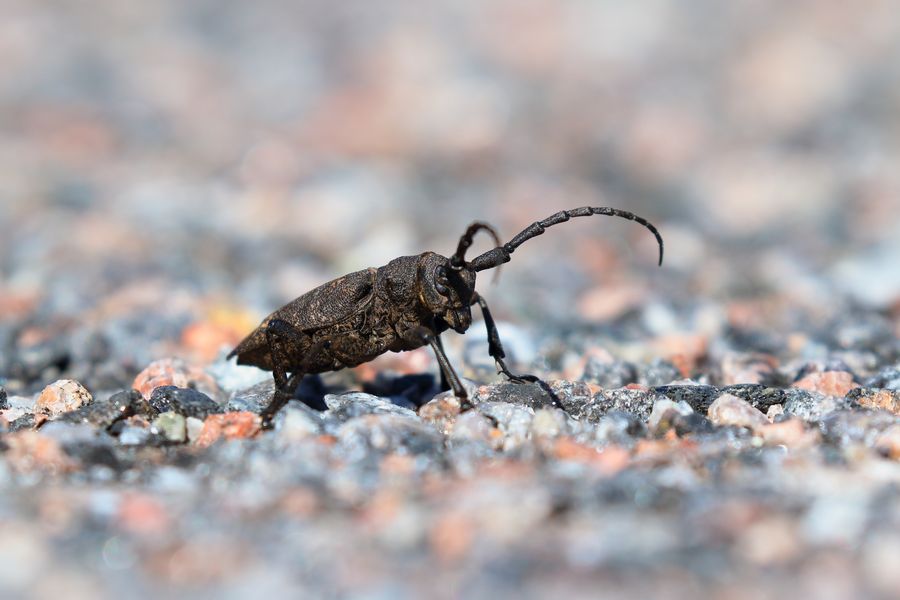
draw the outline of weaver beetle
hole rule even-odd
[[[606,207],[583,207],[562,211],[532,224],[504,245],[491,225],[479,221],[470,225],[460,239],[456,252],[450,258],[431,252],[397,258],[379,268],[370,268],[343,276],[310,291],[271,314],[230,353],[229,358],[237,356],[238,364],[251,365],[273,372],[276,389],[274,397],[261,415],[267,426],[277,411],[292,398],[302,376],[353,367],[369,361],[388,351],[407,351],[430,345],[439,363],[444,384],[459,398],[463,410],[471,408],[465,388],[446,356],[439,335],[449,329],[463,334],[472,323],[471,305],[479,304],[487,330],[490,356],[496,361],[498,371],[514,382],[543,382],[531,375],[516,375],[509,370],[498,331],[486,302],[475,290],[476,274],[509,262],[514,251],[525,242],[543,233],[545,229],[573,218],[597,215],[621,217],[642,224],[655,236],[659,246],[659,265],[663,262],[664,246],[662,236],[650,222],[630,212]],[[485,231],[493,237],[496,247],[467,262],[465,256],[478,231]]]

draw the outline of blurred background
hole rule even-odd
[[[790,385],[811,371],[837,371],[876,388],[895,387],[900,346],[900,13],[899,0],[462,0],[337,2],[320,0],[157,0],[149,2],[2,0],[0,18],[0,381],[18,415],[46,385],[61,377],[78,379],[98,398],[131,386],[136,374],[157,358],[175,356],[228,373],[221,356],[269,312],[311,288],[342,274],[429,249],[448,255],[470,221],[490,221],[505,238],[563,208],[601,204],[633,211],[657,224],[666,240],[666,264],[656,268],[656,245],[645,229],[623,220],[596,218],[567,222],[521,248],[495,284],[487,273],[478,281],[518,362],[544,377],[588,381],[612,389],[634,380],[657,386],[689,375],[700,383]],[[421,501],[418,474],[441,471],[445,456],[413,466],[364,454],[357,465],[339,453],[294,443],[286,462],[280,439],[269,435],[202,454],[134,453],[115,493],[101,482],[111,476],[86,458],[65,492],[46,485],[36,501],[30,466],[18,480],[9,473],[37,454],[27,446],[1,467],[0,579],[47,597],[98,597],[86,574],[99,565],[112,590],[132,590],[141,559],[150,584],[200,585],[234,576],[253,551],[261,557],[228,598],[280,587],[301,567],[319,589],[330,589],[328,576],[362,589],[384,563],[408,565],[426,590],[442,560],[461,560],[460,573],[443,572],[448,596],[462,580],[481,598],[514,589],[523,573],[548,574],[536,596],[565,588],[593,597],[596,580],[627,578],[636,596],[698,596],[682,566],[719,584],[736,572],[747,582],[797,585],[807,597],[852,597],[850,564],[830,550],[854,552],[865,523],[899,522],[889,462],[857,452],[857,479],[842,478],[817,462],[840,462],[833,447],[792,471],[767,454],[735,459],[754,473],[719,494],[717,457],[694,468],[679,453],[643,438],[647,468],[607,478],[623,465],[521,464],[461,485],[484,526],[467,529],[450,484]],[[858,572],[896,593],[899,538],[874,536],[861,555]],[[466,337],[482,358],[457,336],[448,336],[455,363],[481,382],[493,375],[477,324]],[[745,524],[773,513],[753,501],[730,503],[745,489],[783,509],[744,545]],[[374,366],[413,373],[435,368],[425,351]],[[551,501],[566,473],[572,475],[572,517],[559,517]],[[751,452],[749,438],[719,427],[720,451]],[[411,532],[437,519],[440,526],[430,559]],[[278,517],[259,524],[272,501],[293,515],[290,528]],[[398,598],[396,578],[363,598]],[[844,439],[875,435],[848,417]],[[377,497],[378,472],[403,488]],[[69,442],[77,433],[60,427],[40,435]],[[765,491],[772,480],[788,492],[772,501]],[[162,457],[181,456],[194,470],[167,465]],[[639,364],[617,380],[617,359]],[[290,487],[316,469],[315,487]],[[516,563],[516,543],[538,558]],[[803,543],[824,550],[804,564]],[[65,565],[51,579],[42,570],[54,560]],[[900,427],[894,425],[893,452],[900,457]],[[133,451],[118,439],[116,460]],[[862,481],[866,493],[841,500]],[[742,588],[719,597],[755,597]],[[546,566],[564,561],[575,575]],[[270,499],[284,484],[293,495]],[[665,580],[646,578],[648,564]],[[592,446],[575,457],[596,459]]]
[[[417,5],[388,0],[347,5],[316,1],[99,3],[5,0],[0,8],[0,302],[4,321],[29,314],[80,322],[125,303],[144,303],[146,311],[190,319],[219,305],[248,307],[255,317],[340,274],[429,249],[449,254],[467,223],[479,218],[496,224],[505,237],[558,210],[587,204],[616,206],[639,213],[660,226],[668,244],[667,264],[656,271],[652,238],[637,226],[608,219],[572,222],[521,249],[495,288],[481,284],[503,319],[534,323],[610,320],[658,297],[676,308],[680,302],[785,300],[804,312],[827,313],[844,302],[896,314],[900,288],[900,171],[900,4],[891,0],[774,2],[468,0]]]

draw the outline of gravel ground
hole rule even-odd
[[[0,593],[5,597],[252,597],[280,593],[313,598],[896,598],[900,591],[900,153],[900,3],[890,0],[856,2],[441,0],[422,6],[387,0],[348,6],[316,1],[73,3],[7,0],[0,7],[0,411]],[[657,224],[667,242],[666,264],[657,269],[653,237],[632,223],[596,218],[566,223],[521,248],[496,282],[482,275],[478,288],[491,304],[513,364],[549,381],[565,410],[555,409],[539,386],[509,384],[495,374],[480,321],[465,336],[445,335],[449,354],[469,385],[476,409],[460,414],[457,400],[438,389],[436,362],[426,350],[386,355],[365,366],[309,379],[267,432],[257,416],[273,393],[270,373],[226,361],[225,354],[271,310],[335,276],[429,249],[448,255],[471,220],[490,220],[507,239],[536,219],[580,205],[612,205],[637,212]]]

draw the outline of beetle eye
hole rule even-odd
[[[448,287],[439,281],[435,283],[435,289],[439,294],[443,296],[447,296],[449,292]]]

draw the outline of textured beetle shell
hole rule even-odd
[[[301,371],[308,374],[325,372],[363,364],[388,351],[398,352],[418,348],[426,343],[417,331],[432,320],[432,315],[421,302],[417,279],[419,265],[448,260],[433,253],[426,253],[422,255],[401,257],[378,269],[370,268],[340,277],[308,292],[268,316],[259,326],[231,352],[238,357],[238,363],[273,371],[273,362],[266,336],[266,325],[274,319],[283,320],[295,328],[299,336],[286,344],[293,364],[283,366],[289,371]]]

